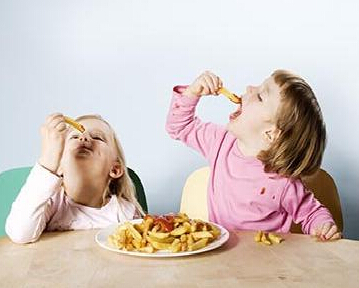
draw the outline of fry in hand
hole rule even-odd
[[[225,88],[223,87],[218,90],[219,93],[224,95],[225,96],[231,101],[234,103],[239,104],[242,102],[241,98],[232,93],[228,90]]]
[[[65,122],[81,132],[82,134],[85,130],[85,129],[83,125],[75,121],[69,117],[65,116],[64,115],[65,121]]]

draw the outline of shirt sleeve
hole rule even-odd
[[[200,97],[192,98],[182,95],[182,93],[187,86],[176,86],[173,90],[173,95],[166,123],[166,129],[171,138],[182,141],[188,146],[195,149],[208,159],[209,156],[214,143],[225,130],[218,125],[211,123],[205,123],[195,116],[195,109]]]
[[[44,168],[39,164],[35,164],[19,194],[13,203],[9,214],[6,220],[5,229],[7,234],[12,241],[16,243],[24,243],[35,242],[40,236],[46,227],[47,222],[49,221],[53,214],[51,196],[60,191],[62,182],[61,178]]]
[[[285,189],[282,195],[281,204],[284,209],[292,218],[295,223],[301,223],[303,233],[307,234],[311,234],[318,226],[328,222],[335,224],[331,214],[327,208],[325,207],[315,198],[313,193],[306,188],[303,184],[301,180],[289,180]]]

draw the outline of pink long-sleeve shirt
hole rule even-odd
[[[7,218],[5,228],[7,234],[12,241],[18,243],[27,243],[36,241],[40,236],[44,230],[49,231],[77,230],[86,229],[105,228],[111,224],[133,219],[137,215],[135,206],[131,203],[122,198],[118,200],[117,196],[113,195],[108,203],[100,208],[89,207],[76,203],[69,198],[62,187],[62,178],[53,174],[38,164],[36,164],[31,171],[25,183],[13,204],[10,213]]]
[[[282,233],[289,232],[292,222],[301,223],[303,232],[308,234],[320,224],[327,222],[335,223],[330,213],[306,188],[300,180],[285,178],[277,174],[264,172],[264,164],[255,157],[245,157],[237,146],[237,138],[223,127],[212,123],[205,123],[195,116],[195,108],[200,98],[192,98],[182,95],[185,86],[175,86],[166,125],[166,129],[172,138],[180,140],[201,153],[209,161],[210,174],[207,197],[209,219],[229,229],[274,231]]]

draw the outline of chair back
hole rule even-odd
[[[337,226],[340,231],[343,231],[343,219],[341,207],[340,200],[336,185],[332,177],[324,170],[320,169],[315,175],[308,177],[303,178],[302,180],[305,186],[314,193],[315,197],[330,211]],[[302,233],[300,224],[296,224],[292,223],[291,230],[292,233]]]
[[[209,167],[203,167],[196,170],[190,174],[185,183],[182,194],[181,202],[180,211],[187,214],[191,219],[200,219],[208,222],[207,192],[208,183],[210,172]]]
[[[21,189],[25,182],[32,168],[33,167],[20,167],[5,171],[0,174],[0,236],[5,235],[5,223],[7,216],[10,212],[11,206]],[[140,179],[136,173],[131,168],[127,168],[130,177],[136,189],[136,196],[138,201],[145,213],[148,213],[148,208],[145,194],[143,186]]]

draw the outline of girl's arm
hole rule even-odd
[[[226,131],[219,126],[212,123],[204,123],[195,116],[195,108],[200,98],[205,95],[217,95],[219,90],[223,83],[219,77],[208,71],[206,72],[197,77],[191,85],[187,86],[178,86],[174,87],[172,100],[167,119],[166,128],[167,131],[172,138],[180,140],[189,146],[197,150],[208,159],[208,157],[214,147],[214,142],[224,135]]]
[[[329,223],[329,225],[334,225],[335,223],[329,210],[325,207],[315,198],[313,193],[306,189],[302,182],[299,180],[289,180],[282,196],[281,200],[281,204],[285,211],[291,215],[294,223],[301,223],[302,231],[306,234],[315,234],[317,228],[321,226],[324,223]]]
[[[24,243],[35,242],[40,236],[46,227],[47,222],[49,221],[53,214],[51,196],[60,191],[62,182],[61,178],[44,168],[40,165],[36,164],[31,171],[25,183],[16,199],[12,205],[10,213],[7,218],[5,228],[7,234],[12,241],[16,243]]]

